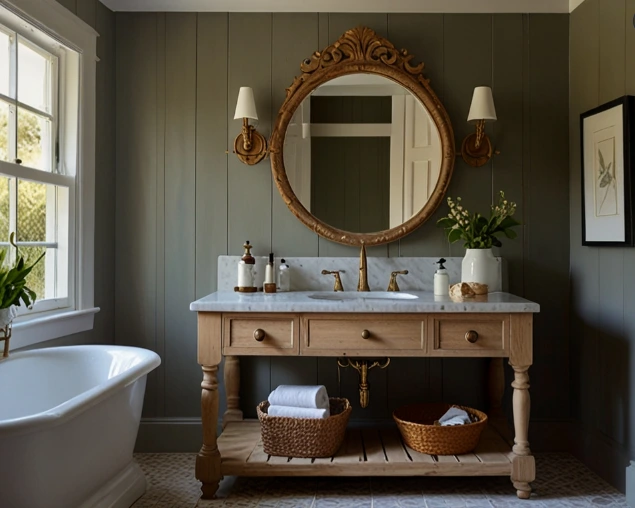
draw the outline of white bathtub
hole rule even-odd
[[[160,364],[159,355],[145,349],[115,346],[69,346],[14,353],[0,363],[0,508],[111,508],[128,507],[145,492],[145,478],[132,457],[142,409],[147,374]]]

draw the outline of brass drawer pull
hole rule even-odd
[[[371,333],[367,330],[366,329],[362,331],[361,336],[364,339],[369,339],[371,337]]]
[[[255,340],[259,342],[262,342],[266,337],[266,333],[264,330],[260,329],[256,329],[253,334]]]
[[[473,330],[471,330],[465,333],[465,339],[472,344],[478,341],[479,336],[477,332]]]

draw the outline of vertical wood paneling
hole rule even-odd
[[[97,1],[96,27],[100,34],[97,43],[97,54],[100,60],[97,65],[96,106],[96,160],[95,175],[97,192],[95,196],[95,305],[100,307],[100,311],[95,317],[94,334],[97,342],[110,343],[114,340],[114,299],[115,265],[114,256],[115,234],[115,214],[112,206],[116,199],[115,184],[115,85],[115,14]]]
[[[492,181],[493,199],[497,203],[499,190],[505,191],[507,198],[517,203],[516,218],[524,225],[523,187],[523,97],[518,92],[523,90],[523,50],[524,46],[523,27],[523,16],[519,14],[493,15],[493,52],[492,56],[493,68],[492,85],[498,119],[492,126],[494,144],[505,148],[492,160],[493,177]],[[503,246],[498,252],[507,262],[509,291],[519,295],[524,295],[523,272],[524,226],[517,228],[518,236],[514,241],[502,239]]]
[[[628,386],[628,351],[623,351],[624,317],[624,249],[599,249],[599,292],[600,296],[599,319],[600,340],[603,346],[599,348],[598,367],[602,374],[598,380],[599,400],[603,406],[596,413],[597,426],[599,430],[620,444],[624,444],[624,421],[621,416],[625,402],[623,390]],[[628,64],[625,60],[625,0],[616,0],[609,2],[599,2],[599,35],[600,39],[599,60],[598,105],[621,96],[625,94],[625,69]]]
[[[474,131],[474,125],[466,122],[474,89],[477,86],[492,86],[492,15],[479,15],[453,14],[444,16],[444,103],[452,122],[455,134],[456,146],[460,148],[463,138]],[[492,199],[492,161],[479,168],[471,168],[461,158],[457,156],[453,176],[447,193],[454,198],[460,195],[469,211],[488,210]],[[464,255],[464,248],[460,241],[450,246],[450,255],[459,256]],[[491,135],[491,124],[487,124],[486,132]],[[446,211],[448,205],[442,205]]]
[[[201,381],[196,359],[196,315],[189,311],[189,302],[195,300],[196,234],[196,57],[197,15],[189,13],[167,13],[165,25],[165,72],[166,76],[165,93],[165,312],[165,335],[171,339],[165,342],[165,378],[165,412],[167,416],[194,416],[199,414],[200,395],[197,390],[185,390],[184,386],[197,386]]]
[[[97,4],[101,3],[97,0],[76,0],[76,13],[81,19],[92,27],[96,29],[96,18]]]
[[[271,103],[272,91],[272,14],[230,13],[229,19],[228,92],[228,122],[229,144],[233,147],[233,140],[240,131],[241,121],[232,119],[240,85],[253,87],[259,117],[257,128],[267,139],[271,131],[271,109],[267,106]],[[242,244],[249,239],[254,247],[254,255],[266,255],[271,251],[272,191],[270,164],[268,159],[255,166],[243,165],[233,154],[228,160],[228,195],[229,205],[228,225],[229,253],[242,254]],[[241,359],[242,406],[246,417],[254,417],[256,404],[267,398],[270,391],[270,359],[250,357]]]
[[[544,402],[532,412],[534,416],[566,417],[568,413],[569,372],[567,360],[568,356],[568,277],[569,255],[565,245],[554,249],[554,240],[566,235],[569,224],[567,218],[568,204],[568,105],[564,98],[568,93],[568,15],[541,15],[530,15],[529,89],[531,96],[531,122],[530,129],[531,143],[530,164],[526,175],[525,231],[527,242],[525,273],[525,296],[530,299],[540,299],[541,313],[534,319],[534,356],[536,360],[532,369],[532,388],[543,394]],[[561,387],[557,392],[550,389],[555,385]],[[551,203],[552,207],[546,208],[544,203]]]
[[[227,211],[228,199],[228,143],[227,118],[231,107],[228,103],[227,79],[219,79],[219,76],[226,76],[228,63],[228,15],[223,13],[204,13],[198,15],[197,70],[196,161],[196,297],[200,298],[214,291],[217,283],[217,274],[216,261],[219,255],[226,255],[229,251],[227,243],[228,233],[228,215]],[[257,171],[265,170],[264,166],[258,166]]]
[[[319,48],[319,30],[318,14],[306,14],[274,13],[272,24],[272,85],[271,118],[275,121],[279,109],[286,97],[286,90],[291,84],[295,76],[300,74],[300,62]],[[284,203],[272,180],[272,242],[274,252],[280,256],[310,256],[314,257],[318,255],[318,236],[301,224]],[[314,358],[295,358],[273,357],[271,361],[271,388],[275,389],[279,384],[315,384],[317,380],[318,359]]]
[[[474,87],[483,85],[491,86],[492,76],[492,15],[444,15],[443,47],[444,89],[444,104],[450,116],[454,129],[456,140],[456,146],[460,146],[463,138],[474,130],[474,126],[466,122]],[[488,210],[491,203],[492,171],[491,162],[480,168],[469,167],[461,158],[457,157],[452,180],[447,195],[454,197],[461,196],[469,211]],[[461,359],[443,359],[443,399],[448,400],[459,400],[468,405],[482,406],[485,394],[483,385],[467,392],[465,388],[465,379],[484,379],[487,363],[483,360]],[[450,247],[451,255],[463,256],[464,248],[460,241]],[[442,210],[447,210],[447,205],[442,205]]]
[[[155,349],[156,275],[156,128],[157,124],[156,97],[157,84],[155,79],[157,63],[156,46],[157,27],[155,14],[132,14],[118,17],[116,25],[117,42],[116,59],[117,70],[116,105],[118,125],[116,133],[117,151],[115,228],[117,236],[115,244],[115,339],[118,344],[125,344]],[[144,415],[155,416],[154,397],[148,397],[145,402]],[[154,393],[157,389],[155,377],[149,377],[147,387],[148,393]]]
[[[635,285],[631,282],[635,281],[635,249],[624,249],[623,277],[625,282],[624,287],[624,301],[625,305],[624,320],[624,335],[630,339],[625,346],[631,350],[623,356],[628,357],[627,372],[635,372],[635,355],[633,351],[632,341],[635,336],[635,313],[631,311],[632,306],[627,306],[627,302],[635,302]],[[632,56],[635,52],[635,29],[632,24],[635,16],[635,0],[626,0],[624,25],[625,29],[625,94],[635,95],[635,66],[631,63]],[[622,393],[626,401],[631,401],[635,393],[635,376],[631,375],[621,385]],[[635,405],[631,402],[626,405],[622,418],[629,422],[631,427],[635,419]],[[632,434],[628,438],[628,446],[631,451],[635,450],[635,440]]]
[[[571,13],[571,37],[570,60],[571,73],[570,100],[570,157],[571,161],[570,180],[570,241],[571,293],[573,316],[571,327],[572,378],[577,388],[573,393],[573,402],[574,414],[587,423],[593,421],[597,398],[596,391],[597,367],[595,361],[597,357],[597,329],[599,302],[599,280],[597,275],[599,255],[599,248],[581,246],[581,195],[580,114],[596,106],[599,94],[599,0],[587,0]]]
[[[157,180],[156,191],[156,327],[156,351],[162,358],[166,358],[165,308],[165,178],[166,88],[166,13],[158,13],[157,18],[157,36],[156,45],[157,57],[156,80],[157,85],[156,98],[157,121],[156,138],[156,176]],[[157,415],[165,415],[165,403],[166,365],[164,362],[150,374],[155,375],[158,388],[155,394]]]
[[[274,13],[273,17],[272,66],[272,85],[271,118],[275,121],[278,111],[286,96],[286,90],[293,81],[294,77],[301,74],[300,63],[315,51],[319,49],[318,32],[318,14],[304,14]],[[274,252],[282,256],[318,256],[318,236],[298,221],[288,208],[282,199],[274,183],[272,182],[273,207],[272,212],[272,239]]]

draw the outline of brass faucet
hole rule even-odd
[[[368,283],[367,259],[365,245],[363,242],[360,253],[359,276],[357,291],[360,292],[369,292],[370,290]]]
[[[406,275],[409,273],[408,270],[403,270],[401,271],[395,271],[391,272],[391,275],[387,291],[392,292],[398,292],[401,290],[400,289],[397,282],[397,276],[400,275]]]
[[[334,271],[322,270],[322,275],[334,275],[334,291],[336,292],[340,292],[344,291],[340,275],[340,271]]]

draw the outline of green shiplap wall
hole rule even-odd
[[[516,242],[508,242],[500,252],[508,262],[510,291],[541,303],[543,311],[535,318],[535,363],[532,369],[532,416],[537,420],[565,420],[569,419],[568,325],[569,264],[568,15],[319,14],[219,13],[117,13],[117,58],[116,341],[155,349],[162,355],[163,365],[149,378],[144,417],[183,425],[200,415],[200,370],[196,363],[196,322],[188,303],[216,290],[216,256],[241,253],[242,242],[249,238],[260,256],[272,250],[282,256],[358,256],[358,250],[319,239],[289,212],[273,184],[268,159],[254,167],[243,165],[230,151],[242,124],[232,119],[239,86],[253,87],[259,114],[258,128],[266,137],[303,58],[335,41],[346,29],[365,24],[426,63],[424,71],[451,116],[458,144],[473,128],[466,120],[474,86],[492,85],[499,119],[487,128],[501,154],[483,168],[470,168],[458,158],[448,195],[462,197],[467,207],[487,210],[500,188],[518,203],[518,215],[523,224]],[[485,404],[486,362],[477,360],[395,359],[389,369],[370,373],[371,405],[365,410],[355,409],[355,418],[387,418],[394,407],[411,400],[444,400],[481,407]],[[338,371],[333,359],[285,358],[243,358],[241,362],[242,406],[247,416],[254,416],[256,404],[280,383],[324,383],[333,394],[338,392]],[[370,249],[369,256],[461,256],[461,245],[450,246],[434,223],[444,212],[440,209],[428,223],[400,242]],[[341,394],[357,399],[356,376],[350,369],[341,371]]]
[[[623,491],[625,478],[624,470],[630,459],[635,459],[635,440],[633,434],[635,415],[635,304],[635,248],[585,247],[581,246],[581,181],[580,114],[611,100],[627,94],[635,96],[635,30],[633,25],[635,0],[586,0],[570,15],[571,76],[570,81],[570,194],[571,326],[572,402],[573,415],[580,423],[576,452],[588,466]]]

